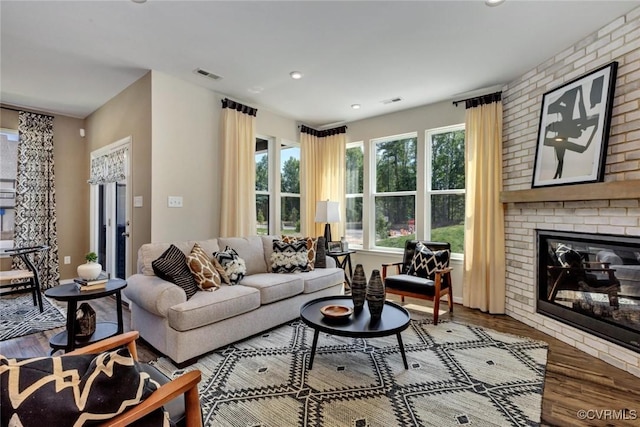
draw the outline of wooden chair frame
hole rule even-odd
[[[3,295],[18,293],[28,290],[32,293],[33,303],[38,306],[41,313],[43,312],[42,293],[38,269],[43,260],[42,257],[38,263],[35,258],[36,252],[43,252],[49,249],[50,246],[42,245],[37,246],[6,249],[3,252],[13,257],[18,257],[24,262],[28,269],[21,269],[9,270],[0,272],[0,282],[4,283],[0,287],[1,288],[11,287],[15,289],[8,291],[4,291]],[[13,282],[21,281],[17,283]]]
[[[119,427],[128,425],[161,407],[168,402],[184,393],[185,401],[185,427],[202,427],[203,423],[198,388],[198,384],[201,379],[201,373],[198,369],[186,373],[163,385],[138,405],[111,419],[99,425],[106,427]],[[130,331],[75,350],[65,355],[96,354],[123,346],[127,346],[133,358],[137,361],[138,357],[135,341],[139,336],[138,331]]]

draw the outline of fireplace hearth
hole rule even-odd
[[[586,331],[592,334],[640,353],[640,238],[635,237],[542,230],[536,230],[538,271],[537,282],[537,312]]]

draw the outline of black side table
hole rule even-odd
[[[105,288],[91,291],[80,291],[75,283],[66,284],[45,290],[45,296],[60,301],[67,301],[67,315],[66,330],[59,333],[50,338],[51,355],[57,350],[62,348],[66,352],[72,351],[78,347],[82,347],[124,332],[124,327],[122,309],[121,290],[127,286],[126,281],[121,279],[110,279],[107,283]],[[88,339],[78,340],[74,339],[76,335],[75,328],[75,321],[77,306],[78,302],[105,297],[112,295],[116,295],[117,324],[112,322],[96,322],[96,330]]]
[[[335,260],[338,268],[342,268],[345,273],[345,279],[346,287],[345,291],[351,291],[351,279],[353,274],[351,258],[351,254],[355,254],[357,252],[354,250],[349,250],[344,251],[327,251],[325,255],[329,256]],[[348,275],[347,272],[347,265],[348,267]],[[342,256],[342,260],[340,259]]]

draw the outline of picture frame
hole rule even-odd
[[[604,171],[611,119],[618,63],[614,61],[545,93],[542,101],[532,183],[532,188],[596,182],[602,182],[604,178]]]
[[[342,250],[342,246],[340,241],[330,241],[328,244],[328,248],[329,252],[341,252]]]

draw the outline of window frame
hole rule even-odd
[[[365,220],[364,222],[366,208],[365,199],[367,184],[365,170],[367,170],[366,164],[367,162],[367,153],[365,147],[364,141],[358,141],[356,142],[350,142],[346,144],[346,150],[357,148],[361,149],[363,153],[363,162],[362,166],[363,186],[361,193],[347,193],[346,188],[345,189],[345,203],[347,203],[348,199],[355,199],[359,198],[362,199],[362,209],[360,221],[362,225],[362,243],[360,244],[349,241],[349,246],[355,248],[362,249],[365,245],[366,233]],[[348,234],[346,225],[347,221],[347,208],[346,204],[344,208],[345,228],[345,235]],[[345,159],[345,169],[346,167],[346,157]]]

